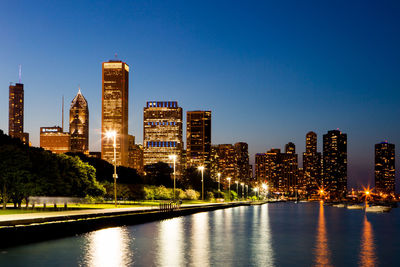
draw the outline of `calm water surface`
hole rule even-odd
[[[276,203],[259,206],[240,207],[201,213],[162,221],[130,226],[104,229],[77,236],[12,248],[1,251],[0,258],[0,266],[155,266],[367,266],[400,266],[400,208],[384,214],[366,214],[362,211],[322,206],[318,203]]]

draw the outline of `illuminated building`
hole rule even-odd
[[[250,168],[249,161],[248,144],[244,142],[239,142],[235,144],[234,143],[234,147],[236,152],[236,165],[238,177],[242,182],[248,182],[252,175],[250,177],[249,174],[250,170],[248,169]]]
[[[209,168],[210,160],[211,138],[211,111],[187,111],[187,123],[186,132],[187,140],[186,147],[187,145],[186,153],[187,157],[186,162],[187,167],[207,166],[206,167],[207,170]]]
[[[102,62],[102,117],[101,140],[101,158],[113,164],[114,157],[113,140],[107,139],[106,134],[107,131],[116,131],[116,164],[126,166],[128,165],[128,103],[129,81],[129,66],[125,63],[121,61],[115,61],[111,60],[108,62]]]
[[[375,192],[377,193],[390,194],[394,195],[395,191],[395,145],[391,144],[386,141],[375,145]]]
[[[281,154],[282,160],[282,170],[283,186],[281,189],[282,191],[292,193],[297,189],[298,171],[298,156],[295,151],[295,144],[291,142],[289,142],[289,143],[285,145],[285,153]]]
[[[29,134],[24,132],[24,85],[21,83],[17,83],[14,85],[10,85],[9,88],[9,134],[11,137],[18,138],[25,144],[29,144]]]
[[[329,132],[323,135],[323,185],[329,193],[331,198],[338,198],[345,197],[347,193],[347,135],[338,130],[327,131]]]
[[[270,190],[274,192],[285,193],[294,193],[295,189],[297,189],[298,173],[298,157],[295,151],[295,145],[290,142],[285,147],[285,153],[281,153],[281,149],[271,149],[265,153],[257,153],[255,156],[255,164],[256,180],[263,183],[266,182],[270,186]]]
[[[317,134],[311,131],[306,134],[306,150],[303,154],[303,166],[304,176],[303,185],[306,189],[308,193],[313,194],[311,193],[316,193],[319,187],[322,187],[322,180],[321,173],[322,169],[321,162],[321,153],[317,151]]]
[[[71,103],[69,121],[69,129],[71,140],[71,152],[80,152],[88,154],[89,148],[89,142],[88,138],[89,134],[89,117],[88,104],[86,100],[82,94],[80,88],[79,89],[77,94],[74,98]]]
[[[143,146],[141,145],[135,144],[135,137],[129,134],[128,139],[128,144],[129,142],[128,149],[128,155],[129,153],[128,162],[128,167],[136,169],[136,170],[139,174],[143,174],[144,173],[143,154]]]
[[[143,136],[144,154],[144,165],[148,165],[160,162],[168,163],[172,168],[174,160],[169,158],[170,155],[176,155],[176,174],[177,176],[181,175],[181,162],[183,145],[182,138],[182,109],[176,101],[171,101],[163,102],[152,101],[147,103],[146,107],[144,109],[144,127],[143,125],[144,132]]]
[[[57,126],[53,126],[55,127],[40,127],[40,145],[43,149],[51,151],[51,152],[59,154],[62,153],[70,152],[71,148],[70,135],[71,134],[63,132],[62,128]]]
[[[235,147],[231,144],[220,144],[218,145],[213,145],[212,148],[211,160],[212,158],[211,166],[212,170],[211,177],[217,180],[217,173],[221,173],[221,184],[227,185],[228,183],[226,180],[227,177],[230,177],[233,182],[238,179],[238,171],[236,163],[237,162],[237,158]]]

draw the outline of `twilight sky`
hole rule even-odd
[[[256,153],[272,148],[283,148],[287,142],[294,142],[301,162],[306,133],[313,129],[318,135],[318,146],[321,151],[322,134],[337,128],[348,134],[348,178],[350,187],[373,183],[374,144],[386,140],[396,145],[397,166],[399,170],[400,128],[399,119],[400,77],[400,1],[137,1],[5,1],[0,4],[0,128],[8,134],[8,83],[18,81],[18,65],[22,64],[22,81],[25,85],[25,131],[29,132],[33,146],[39,146],[39,127],[61,125],[61,99],[64,94],[66,115],[79,86],[89,103],[90,121],[90,151],[100,150],[101,106],[101,62],[113,59],[115,54],[130,65],[129,132],[136,136],[137,143],[142,143],[142,121],[145,102],[151,100],[176,100],[184,111],[204,109],[212,110],[212,142],[216,144],[243,141],[248,143],[252,164]]]

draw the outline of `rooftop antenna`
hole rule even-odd
[[[62,94],[62,132],[64,132],[64,97]]]
[[[19,83],[21,83],[22,77],[22,67],[23,66],[19,65]]]

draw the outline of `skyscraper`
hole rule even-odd
[[[285,145],[285,153],[281,154],[282,160],[282,175],[284,186],[284,192],[293,193],[294,193],[297,188],[298,176],[298,156],[295,149],[295,144],[291,142],[289,142],[289,143]]]
[[[186,129],[187,141],[187,147],[186,154],[187,156],[186,163],[188,167],[193,166],[195,167],[203,165],[208,169],[210,162],[211,136],[211,111],[187,111],[187,125]]]
[[[143,128],[144,132],[143,136],[144,152],[144,165],[153,164],[159,162],[163,162],[167,163],[173,168],[173,160],[168,156],[172,155],[176,155],[176,174],[177,176],[181,175],[181,161],[183,145],[182,138],[182,108],[178,106],[178,102],[174,101],[163,102],[157,101],[146,102],[148,103],[144,109],[143,122]]]
[[[239,179],[244,182],[248,182],[249,180],[252,176],[249,176],[249,167],[250,169],[249,161],[248,144],[244,142],[239,142],[234,144],[234,146],[236,153],[236,164],[238,171],[237,171]]]
[[[303,154],[303,168],[304,176],[303,185],[309,194],[316,193],[319,187],[322,187],[321,170],[321,153],[317,151],[317,134],[311,131],[306,134],[306,150]]]
[[[390,194],[394,195],[395,191],[395,145],[391,144],[386,141],[375,145],[375,189],[376,193]]]
[[[29,134],[24,132],[24,85],[21,83],[17,83],[14,85],[10,85],[9,88],[9,134],[11,137],[18,138],[26,144],[29,144]]]
[[[237,156],[235,148],[232,144],[220,144],[212,146],[212,152],[211,156],[212,160],[211,167],[212,171],[210,176],[217,180],[217,173],[221,173],[221,184],[228,185],[227,177],[231,177],[231,182],[238,180]]]
[[[102,67],[102,118],[101,141],[101,158],[111,163],[112,163],[114,158],[113,147],[113,140],[107,139],[106,134],[109,131],[116,131],[116,164],[126,166],[128,165],[128,103],[129,81],[129,67],[125,62],[111,60],[108,62],[103,62]]]
[[[144,173],[143,156],[143,146],[141,145],[135,144],[135,137],[131,135],[128,136],[129,142],[129,150],[128,148],[129,154],[128,165],[130,168],[134,168],[139,174],[143,174]]]
[[[322,136],[323,138],[323,185],[329,193],[331,198],[341,198],[346,196],[347,192],[347,135],[338,130],[333,130]]]
[[[88,140],[89,134],[89,117],[88,104],[86,100],[82,94],[80,88],[79,89],[77,94],[74,98],[71,103],[69,121],[69,128],[71,140],[71,152],[76,152],[89,153],[89,144]]]

